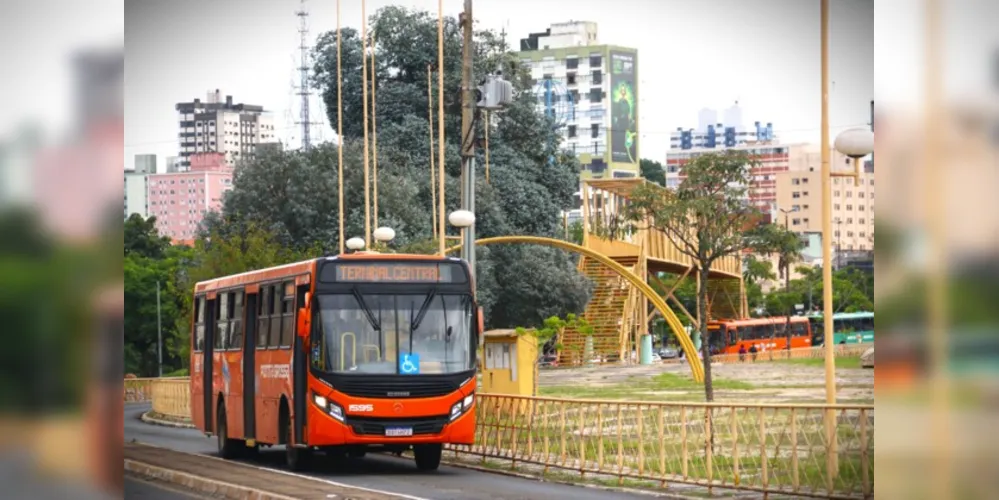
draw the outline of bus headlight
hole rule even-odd
[[[326,409],[327,407],[328,402],[326,398],[325,397],[318,394],[314,394],[314,400],[315,404],[321,408]]]
[[[325,397],[315,393],[313,396],[314,403],[332,417],[340,422],[344,422],[344,412],[341,406],[329,400]]]
[[[455,420],[471,407],[474,402],[474,394],[464,397],[463,400],[459,401],[452,406],[450,417],[451,421]]]

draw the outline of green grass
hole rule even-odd
[[[579,399],[638,400],[649,401],[680,401],[703,400],[704,385],[696,382],[687,375],[668,373],[661,373],[651,377],[632,377],[622,383],[608,386],[592,385],[578,385],[542,386],[539,390],[541,396],[574,398]],[[715,390],[726,391],[749,391],[757,388],[752,384],[737,380],[714,378],[713,383]],[[649,394],[668,390],[673,394]]]
[[[703,385],[686,376],[670,373],[661,373],[652,378],[654,390],[703,390]],[[712,382],[715,389],[726,390],[752,390],[756,388],[754,385],[743,381],[719,378],[714,378]]]
[[[805,359],[799,359],[781,360],[773,361],[778,363],[798,365],[801,366],[824,367],[825,360],[822,358],[809,358]],[[836,368],[855,369],[862,369],[860,357],[837,357],[835,363]]]

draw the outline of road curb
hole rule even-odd
[[[147,464],[126,458],[124,462],[124,471],[138,476],[179,486],[189,490],[221,498],[255,500],[299,500],[294,497],[285,496],[220,481],[205,478],[186,473]]]
[[[173,422],[156,418],[151,416],[152,410],[143,413],[140,417],[140,420],[145,423],[153,425],[176,428],[190,429],[194,428],[193,424],[185,423]]]
[[[489,468],[456,461],[447,460],[445,457],[441,462],[449,466],[482,472],[526,479],[539,482],[543,482],[614,492],[638,494],[656,498],[664,498],[676,500],[700,500],[700,497],[686,496],[674,493],[660,492],[624,487],[602,486],[588,483],[556,480],[526,473],[507,470]]]

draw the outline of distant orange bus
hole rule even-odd
[[[753,344],[759,352],[787,349],[787,335],[785,330],[788,317],[769,317],[745,319],[710,321],[708,325],[709,339],[709,349],[712,354],[738,353],[741,345],[748,351]],[[791,316],[791,348],[812,347],[812,334],[808,317]]]
[[[195,286],[191,352],[191,407],[194,426],[217,440],[219,455],[228,458],[257,450],[261,446],[285,445],[288,468],[301,469],[315,451],[362,457],[370,448],[398,452],[413,449],[418,469],[435,470],[439,466],[443,443],[474,444],[475,426],[476,353],[482,330],[482,314],[475,301],[473,279],[465,262],[455,258],[363,252],[300,262],[201,282]]]

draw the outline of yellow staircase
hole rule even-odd
[[[592,352],[588,351],[586,344],[586,335],[572,329],[566,329],[562,336],[559,357],[559,364],[576,366],[597,359],[601,362],[613,362],[619,360],[622,352],[622,326],[625,308],[633,289],[626,281],[609,268],[597,261],[584,257],[580,258],[579,271],[591,280],[593,286],[590,300],[582,316],[592,328]],[[619,260],[621,264],[632,271],[636,261],[631,258],[631,262]]]

